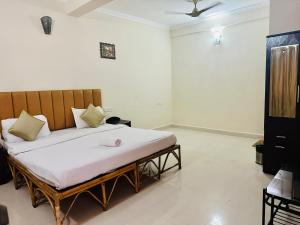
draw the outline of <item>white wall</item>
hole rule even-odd
[[[298,0],[271,0],[270,3],[270,34],[274,34],[293,31],[298,30],[300,30],[300,1]]]
[[[242,23],[229,26],[224,30],[222,46],[214,46],[212,34],[207,23],[203,32],[199,27],[195,28],[189,28],[188,32],[180,31],[173,31],[172,49],[173,59],[173,119],[175,124],[185,125],[204,128],[234,132],[256,134],[263,134],[264,104],[265,66],[265,38],[268,33],[269,22],[268,17],[268,9],[265,8],[259,19],[254,21],[248,21],[244,18]],[[221,20],[218,25],[224,25]],[[230,21],[230,17],[226,20]],[[214,22],[213,25],[218,24]]]
[[[113,108],[113,114],[132,120],[135,126],[149,128],[157,127],[172,123],[230,131],[252,133],[263,133],[263,128],[265,50],[265,37],[268,33],[268,16],[265,9],[231,15],[219,20],[207,21],[199,25],[173,30],[171,41],[169,31],[94,13],[78,18],[65,15],[58,5],[54,5],[48,0],[2,0],[0,11],[1,38],[0,45],[0,91],[88,88],[102,88],[104,106]],[[117,60],[100,59],[99,54],[99,41],[116,43]],[[213,46],[210,28],[219,24],[229,26],[225,29],[223,45],[219,47]],[[44,35],[39,19],[43,15],[53,16],[54,21],[53,32],[51,36]],[[260,19],[252,22],[251,15]],[[173,92],[173,109],[172,106],[172,90]],[[173,62],[171,66],[171,51]],[[174,115],[172,121],[172,110]]]
[[[0,10],[1,39],[0,44],[0,91],[88,88],[102,88],[104,106],[113,108],[113,114],[132,120],[135,126],[150,128],[170,124],[172,119],[171,84],[171,47],[169,31],[156,28],[103,15],[93,14],[78,18],[67,16],[56,6],[49,7],[49,0],[2,0]],[[99,41],[116,43],[117,60],[101,59],[99,55]],[[54,22],[52,35],[48,36],[43,33],[40,21],[40,17],[45,15],[53,16]]]

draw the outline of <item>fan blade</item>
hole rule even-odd
[[[194,17],[194,14],[192,13],[185,13],[185,15],[192,17]]]
[[[223,3],[220,2],[218,2],[206,8],[199,11],[200,15],[201,14],[219,5]]]
[[[182,12],[168,11],[166,11],[165,14],[176,15],[184,15],[187,13]]]
[[[196,4],[201,0],[186,0],[187,2],[191,2],[195,4]]]

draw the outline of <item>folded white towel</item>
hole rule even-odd
[[[102,139],[100,140],[100,144],[101,146],[114,147],[119,147],[121,145],[122,141],[120,138],[116,138],[110,137],[112,138],[108,138]]]

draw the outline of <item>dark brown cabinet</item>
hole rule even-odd
[[[300,132],[299,90],[299,75],[300,67],[299,58],[300,31],[289,33],[267,36],[266,81],[265,106],[265,130],[264,134],[265,142],[265,146],[263,170],[267,173],[276,174],[280,169],[291,170],[299,170],[300,164]]]

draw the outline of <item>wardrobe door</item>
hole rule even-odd
[[[271,48],[270,82],[269,105],[269,116],[271,117],[292,118],[296,118],[297,105],[298,97],[299,99],[298,92],[297,76],[298,74],[298,66],[299,44],[295,45],[291,45],[287,46],[275,47]]]
[[[299,84],[299,54],[300,32],[295,32],[286,34],[272,35],[268,37],[267,42],[266,78],[265,107],[265,122],[264,141],[265,142],[263,172],[274,174],[280,169],[292,170],[295,164],[300,148],[299,129],[298,130],[300,120],[299,113]],[[300,159],[297,160],[298,164]]]

